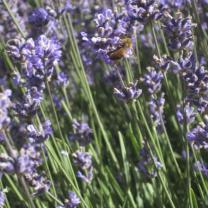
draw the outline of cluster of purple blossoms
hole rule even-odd
[[[115,13],[110,9],[105,9],[102,13],[98,13],[95,17],[96,28],[96,32],[95,32],[90,39],[90,36],[89,38],[87,33],[83,32],[81,33],[82,37],[82,40],[86,42],[86,44],[91,45],[92,48],[94,48],[96,55],[97,53],[98,58],[106,62],[107,63],[111,63],[112,61],[110,58],[109,54],[124,45],[123,40],[127,35],[130,39],[132,34],[130,25],[131,25],[130,21],[128,17],[125,13],[126,12],[119,13]],[[126,54],[125,52],[125,56],[128,57],[131,53],[132,55],[132,50],[129,46]]]
[[[52,132],[51,122],[48,120],[44,122],[42,126],[40,126],[40,130],[36,129],[34,125],[32,124],[28,125],[27,127],[28,139],[31,144],[33,143],[36,144],[40,144],[44,142],[50,135],[51,137],[53,130]]]
[[[156,71],[155,68],[151,67],[147,67],[148,72],[146,72],[140,80],[141,80],[147,91],[150,96],[149,106],[149,110],[150,114],[151,117],[159,132],[160,131],[162,130],[161,126],[163,117],[164,107],[165,102],[164,93],[161,93],[162,81],[164,77],[161,71]]]
[[[184,82],[186,89],[186,94],[185,103],[188,104],[189,102],[190,107],[196,107],[197,111],[202,113],[207,111],[208,105],[208,95],[207,97],[208,89],[208,85],[207,87],[208,79],[208,74],[204,66],[197,64],[192,52],[189,52],[184,54],[180,56],[178,60],[174,60],[169,57],[165,56],[160,59],[159,59],[155,57],[155,61],[157,62],[158,67],[164,70],[172,72],[180,75],[181,78]]]
[[[189,104],[191,103],[187,103],[185,106],[179,105],[177,105],[176,116],[179,123],[179,124],[183,125],[184,123],[188,125],[193,123],[195,121],[196,111],[194,107]]]
[[[199,112],[205,112],[208,108],[208,72],[206,71],[204,66],[198,66],[200,67],[196,67],[193,72],[190,70],[183,73],[183,78],[185,81],[187,89],[187,97],[186,99],[195,106],[196,106]]]
[[[40,194],[44,191],[47,191],[50,187],[50,183],[43,175],[38,172],[38,167],[42,165],[41,150],[40,146],[27,144],[18,151],[14,149],[12,151],[12,156],[7,155],[9,154],[2,153],[0,156],[0,172],[4,174],[13,174],[22,175],[28,183],[30,186],[34,188],[34,195],[39,194]]]
[[[194,41],[193,38],[192,28],[194,27],[191,17],[183,18],[181,13],[177,14],[177,17],[175,18],[173,17],[168,13],[167,12],[163,21],[163,25],[165,33],[168,38],[168,46],[171,50],[175,51],[186,50],[192,50],[193,48]]]
[[[58,86],[66,87],[67,86],[69,82],[69,78],[65,72],[61,71],[62,72],[57,73],[57,77],[56,82]]]
[[[43,86],[39,83],[42,81],[50,80],[54,70],[54,66],[57,64],[60,59],[61,55],[60,45],[56,39],[57,38],[48,38],[44,35],[40,35],[35,41],[31,38],[27,40],[12,40],[8,45],[7,49],[9,53],[15,60],[19,62],[24,69],[24,75],[27,80],[28,84],[30,84],[30,86],[37,86],[38,85]]]
[[[161,18],[162,14],[161,10],[159,8],[159,2],[156,0],[127,0],[126,3],[127,11],[128,15],[131,19],[135,21],[136,20],[143,23],[146,23],[153,20],[159,20],[157,19]]]
[[[189,142],[197,149],[203,148],[206,149],[208,148],[208,118],[206,117],[205,116],[205,121],[200,123],[194,128],[189,131],[186,136]]]
[[[151,98],[149,102],[149,109],[150,115],[156,126],[158,131],[161,132],[163,131],[162,124],[162,123],[164,119],[163,117],[165,101],[164,94],[163,92],[160,97],[157,97],[151,96]]]
[[[158,160],[156,157],[154,157],[152,158],[149,152],[147,147],[145,145],[140,151],[140,160],[137,166],[141,174],[148,180],[157,176],[157,169],[159,169],[163,166],[162,165]]]
[[[72,125],[74,130],[74,133],[70,133],[69,138],[70,141],[77,141],[81,146],[85,146],[89,144],[92,140],[92,136],[93,132],[92,130],[87,123],[83,123],[79,122],[76,120],[74,120]]]
[[[136,83],[130,83],[129,86],[125,86],[119,89],[115,88],[114,89],[114,94],[116,97],[118,99],[125,102],[131,101],[136,99],[141,95],[142,91],[142,90],[137,88],[138,81],[134,82]]]
[[[42,99],[42,94],[45,87],[45,82],[50,81],[52,74],[53,76],[54,67],[60,59],[61,55],[60,44],[54,39],[49,39],[44,35],[40,35],[35,41],[31,38],[27,40],[21,39],[23,40],[14,40],[10,41],[7,48],[10,55],[15,61],[21,65],[22,69],[21,76],[17,79],[17,85],[22,86],[26,88],[26,92],[24,96],[21,101],[16,103],[15,109],[18,114],[24,117],[29,115],[30,116],[34,115],[39,106]]]
[[[34,9],[29,17],[29,24],[30,22],[31,26],[36,27],[41,27],[46,25],[49,21],[49,15],[47,11],[43,8],[37,8],[35,9]]]
[[[75,192],[70,192],[68,193],[68,197],[69,198],[65,199],[64,204],[64,206],[59,206],[55,208],[77,208],[80,203],[80,199],[79,198]]]
[[[144,74],[142,78],[140,79],[143,83],[147,89],[147,90],[150,95],[158,93],[161,89],[162,84],[161,81],[163,80],[163,76],[162,72],[158,71],[158,72],[152,67],[147,67],[148,72]]]
[[[41,156],[42,148],[44,148],[44,142],[52,133],[51,123],[47,120],[37,128],[32,124],[33,118],[38,112],[40,104],[43,99],[43,91],[45,88],[45,83],[49,81],[52,77],[55,65],[57,64],[61,56],[60,44],[53,38],[49,39],[44,35],[40,35],[35,40],[31,38],[27,40],[22,39],[10,41],[7,48],[10,55],[20,66],[21,70],[19,74],[17,73],[13,81],[17,87],[21,87],[25,90],[24,94],[16,92],[12,98],[13,103],[12,108],[14,114],[18,119],[12,123],[10,128],[13,141],[16,143],[16,148],[20,149],[18,151],[14,149],[14,154],[5,156],[1,157],[0,167],[3,173],[21,174],[30,186],[33,187],[34,195],[42,193],[49,190],[50,186],[50,182],[45,176],[44,172],[40,172],[38,169],[43,163]]]
[[[93,173],[92,158],[91,154],[89,153],[77,150],[77,151],[72,154],[73,158],[73,162],[74,164],[78,169],[77,173],[77,177],[78,177],[85,182],[90,183],[92,181],[93,177]]]
[[[60,38],[58,39],[64,39],[65,35],[65,31],[62,30],[62,33],[56,32],[61,30],[60,22],[58,21],[58,17],[64,13],[66,10],[67,12],[67,8],[60,9],[60,11],[57,11],[52,8],[48,5],[44,8],[40,7],[33,10],[32,11],[28,18],[28,22],[30,26],[31,30],[29,36],[30,37],[36,38],[42,34],[44,34],[50,37],[55,36]]]

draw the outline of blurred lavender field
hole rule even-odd
[[[208,58],[208,0],[0,0],[0,179],[0,208],[148,208],[203,208],[208,207],[208,80],[207,62]]]

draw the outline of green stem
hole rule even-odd
[[[48,81],[46,81],[46,84],[47,90],[49,94],[50,102],[52,106],[53,111],[58,128],[59,134],[59,135],[61,139],[64,139],[61,129],[59,122],[58,116],[56,110],[53,100],[52,95]]]

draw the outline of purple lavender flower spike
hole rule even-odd
[[[164,93],[162,93],[162,95],[160,97],[156,98],[153,96],[151,96],[151,99],[149,103],[149,107],[150,115],[157,128],[158,131],[162,131],[162,123],[161,119],[163,119],[164,106],[165,102]]]
[[[39,27],[45,26],[49,21],[49,15],[47,11],[43,8],[37,8],[35,9],[34,9],[29,17],[29,22],[32,26]]]
[[[27,40],[18,40],[10,41],[8,45],[7,49],[9,53],[13,58],[21,63],[23,68],[25,69],[24,74],[28,81],[28,83],[32,84],[37,86],[37,83],[39,84],[38,86],[42,86],[40,81],[50,80],[51,77],[53,73],[54,67],[57,64],[61,57],[61,54],[60,45],[55,38],[51,38],[51,39],[48,38],[44,35],[40,35],[35,41],[31,38]]]
[[[77,176],[80,178],[84,181],[88,183],[90,183],[92,181],[93,177],[93,173],[92,158],[91,154],[90,154],[86,152],[82,152],[78,150],[76,152],[72,154],[73,158],[74,165],[78,168]]]
[[[136,83],[130,83],[129,86],[123,87],[121,87],[121,89],[114,88],[114,95],[120,100],[126,102],[131,101],[136,99],[141,95],[142,91],[142,90],[137,88],[138,81],[134,82]]]
[[[130,40],[131,39],[133,32],[133,25],[125,11],[120,12],[122,13],[114,12],[110,9],[106,9],[102,11],[102,13],[95,14],[95,19],[96,29],[94,33],[90,35],[84,32],[81,32],[82,40],[83,41],[89,46],[94,49],[94,51],[97,56],[97,58],[102,60],[109,64],[113,62],[113,61],[109,55],[109,54],[118,49],[124,46],[126,51],[124,55],[125,57],[129,57],[132,53],[132,49],[131,44],[125,44],[123,40],[125,36],[126,38],[127,36]]]
[[[60,86],[66,87],[68,85],[69,79],[66,73],[65,72],[61,72],[57,74],[57,84]]]
[[[14,174],[16,170],[15,169],[15,162],[13,158],[9,156],[5,153],[1,153],[3,154],[0,154],[0,171],[1,173]]]
[[[35,125],[31,124],[27,126],[28,136],[30,142],[33,143],[37,144],[42,143],[51,135],[53,131],[52,130],[51,123],[48,119],[42,126],[41,128],[40,126],[40,130],[38,130],[33,126]]]
[[[184,108],[182,106],[178,105],[177,108],[176,114],[178,122],[182,125],[183,125],[185,121],[186,124],[190,124],[194,122],[196,114],[195,108],[194,107],[189,104],[191,103],[187,103]]]
[[[169,43],[168,42],[168,47],[172,50],[174,51],[187,50],[189,51],[193,49],[193,45],[194,43],[193,38],[192,29],[194,26],[194,24],[192,22],[191,17],[184,18],[183,19],[182,14],[178,14],[177,18],[173,18],[169,13],[166,13],[164,23],[164,30],[166,35],[167,35]]]
[[[132,20],[136,20],[143,23],[147,23],[149,21],[154,20],[158,20],[162,15],[161,11],[159,9],[159,5],[157,1],[155,0],[127,0],[126,3],[127,11],[129,16]]]
[[[203,149],[208,149],[208,118],[206,117],[205,116],[205,121],[200,123],[201,124],[199,124],[194,128],[189,131],[186,136],[189,142],[193,144],[196,149],[205,148]]]
[[[138,167],[138,169],[144,177],[148,180],[157,176],[157,169],[159,169],[163,166],[162,165],[158,160],[156,157],[152,158],[146,146],[145,146],[141,149],[140,154],[140,160],[137,167]]]
[[[163,80],[163,76],[162,72],[158,71],[158,73],[153,67],[149,67],[147,68],[148,72],[141,78],[141,80],[147,88],[148,92],[152,95],[153,94],[155,94],[161,90],[162,83],[160,82]]]
[[[68,194],[68,198],[66,200],[65,198],[64,205],[65,206],[59,206],[55,208],[77,208],[78,206],[81,202],[79,198],[75,192],[71,192],[71,190]]]
[[[74,133],[70,133],[69,138],[69,140],[74,141],[78,141],[81,146],[85,146],[91,142],[92,138],[93,131],[92,130],[87,123],[81,123],[76,120],[73,120],[73,124],[72,124],[74,131]]]

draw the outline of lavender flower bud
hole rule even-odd
[[[55,208],[78,208],[76,207],[80,204],[80,200],[79,198],[75,192],[70,192],[68,193],[68,197],[69,198],[65,199],[64,206],[59,206]]]
[[[196,114],[195,110],[193,106],[190,106],[190,103],[187,103],[183,109],[182,106],[178,105],[177,108],[176,114],[178,122],[182,125],[183,125],[185,121],[186,124],[190,124],[194,122]]]
[[[149,105],[150,115],[157,128],[158,131],[160,132],[162,129],[162,123],[161,119],[163,119],[164,106],[165,102],[164,93],[162,93],[162,95],[158,98],[154,98],[156,97],[151,96],[151,101],[150,99]]]
[[[72,154],[73,158],[74,165],[78,168],[77,176],[83,180],[84,181],[88,183],[90,183],[93,177],[93,173],[92,158],[91,154],[90,154],[86,152],[82,152],[78,150],[76,152]]]
[[[153,67],[149,67],[147,68],[148,72],[142,77],[144,78],[141,78],[141,80],[147,88],[148,91],[151,95],[154,94],[158,93],[161,89],[162,84],[161,83],[162,79],[163,81],[163,74],[159,71],[157,72]]]
[[[37,8],[35,9],[34,9],[29,17],[29,22],[32,26],[39,27],[45,26],[49,21],[49,16],[47,11],[43,8]]]
[[[74,141],[78,141],[81,146],[85,146],[90,143],[92,139],[92,135],[93,131],[92,130],[88,125],[87,123],[81,123],[76,120],[74,120],[72,125],[74,130],[74,133],[71,133],[69,136],[69,140]]]
[[[192,22],[191,17],[183,18],[181,14],[178,14],[177,18],[173,18],[170,14],[166,13],[166,18],[164,22],[164,29],[169,41],[168,46],[171,50],[176,51],[182,50],[184,49],[190,51],[188,50],[192,50],[194,42],[193,39],[192,29],[194,25]]]
[[[158,8],[159,6],[157,1],[155,0],[150,0],[152,1],[146,0],[127,0],[126,2],[127,10],[128,14],[131,19],[139,21],[143,23],[147,23],[148,21],[155,20],[159,19],[162,15],[162,14]]]
[[[141,95],[142,91],[142,90],[137,88],[138,81],[134,82],[136,83],[130,83],[129,86],[125,87],[123,87],[120,89],[114,88],[114,95],[120,100],[125,102],[134,100],[138,98]]]
[[[138,169],[141,173],[141,174],[145,176],[148,180],[157,176],[157,169],[160,169],[162,166],[162,164],[158,161],[156,157],[152,158],[146,146],[145,146],[141,149],[140,154],[140,160],[138,164]]]
[[[29,140],[30,142],[36,144],[43,143],[52,133],[51,123],[48,119],[41,127],[38,128],[41,130],[37,130],[33,124],[28,125],[27,128]]]
[[[208,120],[205,116],[205,122],[203,122],[199,124],[194,128],[189,131],[186,136],[189,142],[193,144],[196,149],[202,148],[207,149],[208,147]]]

